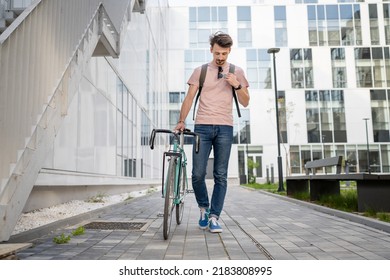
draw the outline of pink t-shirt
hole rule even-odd
[[[234,102],[232,92],[232,87],[224,78],[218,79],[218,66],[209,62],[205,79],[200,97],[198,101],[195,123],[198,124],[226,125],[233,126],[233,122],[232,107]],[[235,74],[242,87],[250,87],[245,77],[242,68],[235,66]],[[201,70],[201,66],[198,66],[193,72],[187,83],[190,85],[194,85],[199,86],[199,81]],[[229,70],[229,63],[223,66],[223,74],[228,74]]]

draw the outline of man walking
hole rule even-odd
[[[233,74],[229,72],[230,63],[227,62],[233,43],[232,38],[227,34],[218,32],[210,36],[210,50],[213,56],[213,60],[207,65],[207,70],[199,101],[199,107],[196,115],[194,131],[200,135],[200,146],[199,153],[193,152],[192,184],[197,202],[200,210],[199,228],[204,229],[209,228],[210,232],[218,233],[223,231],[218,221],[223,208],[227,187],[228,164],[230,156],[231,147],[233,140],[233,120],[232,109],[233,103],[232,86],[239,102],[245,107],[249,104],[248,82],[242,69],[236,66]],[[185,120],[192,106],[194,98],[198,91],[202,67],[197,67],[193,72],[188,81],[189,89],[181,107],[180,116],[177,124],[175,130],[185,130]],[[210,202],[205,180],[207,164],[212,148],[214,153],[214,166],[213,170],[214,186]]]

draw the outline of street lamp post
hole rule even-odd
[[[371,174],[370,159],[369,143],[368,136],[368,130],[367,121],[370,119],[368,118],[363,118],[364,122],[365,120],[366,131],[366,135],[367,151],[367,155],[368,169],[368,173]]]
[[[249,185],[249,171],[248,158],[249,160],[248,153],[248,141],[249,137],[248,132],[248,120],[246,120],[245,122],[245,126],[246,142],[246,154],[247,170],[247,182]]]
[[[277,134],[278,154],[278,177],[279,183],[278,192],[280,192],[284,191],[283,182],[283,178],[282,161],[280,149],[280,139],[279,118],[278,100],[277,91],[277,82],[276,73],[275,54],[280,51],[280,48],[271,48],[266,52],[273,55],[273,65],[274,79],[275,99],[276,116]]]

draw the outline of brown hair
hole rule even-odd
[[[233,45],[233,41],[231,37],[227,34],[220,31],[218,31],[210,36],[209,39],[211,47],[213,47],[215,43],[216,44],[223,48],[229,48]]]

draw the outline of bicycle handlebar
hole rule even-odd
[[[198,134],[194,132],[192,132],[188,129],[186,129],[183,131],[174,131],[166,129],[153,129],[151,133],[150,143],[149,144],[151,149],[153,150],[154,148],[154,142],[156,133],[164,133],[173,134],[176,138],[181,134],[183,133],[185,135],[194,136],[195,138],[195,152],[198,153],[199,149],[200,142],[200,138]]]

